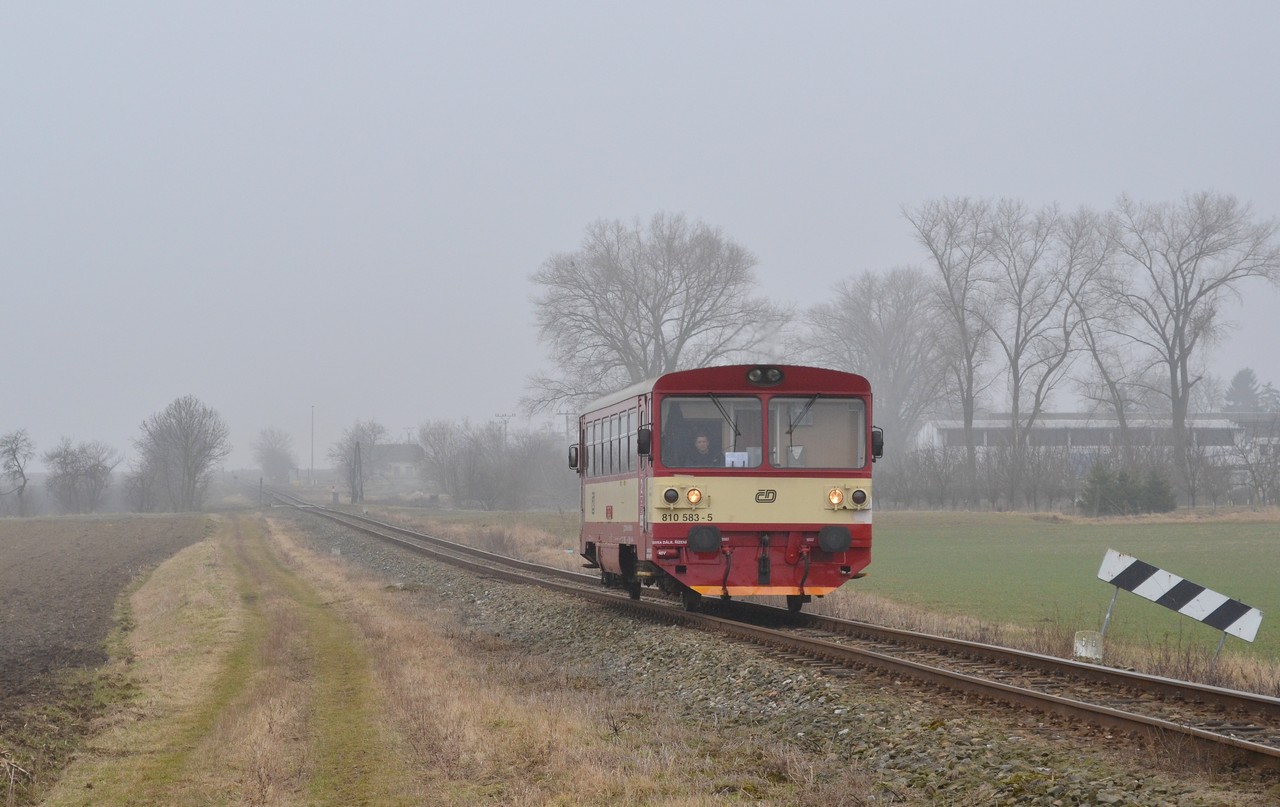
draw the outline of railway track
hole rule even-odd
[[[758,604],[707,600],[699,612],[686,611],[670,598],[656,593],[635,601],[622,591],[602,589],[594,576],[527,563],[444,540],[363,515],[308,504],[286,494],[272,492],[277,500],[385,541],[489,577],[546,587],[648,618],[717,632],[761,645],[776,655],[814,665],[829,674],[844,675],[854,668],[868,668],[951,690],[1049,713],[1148,738],[1152,743],[1172,749],[1192,749],[1230,764],[1244,764],[1280,770],[1280,699],[1078,662],[1018,650],[826,617],[795,613]]]

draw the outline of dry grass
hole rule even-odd
[[[659,709],[636,709],[566,671],[555,659],[531,657],[498,638],[459,627],[449,612],[411,590],[385,587],[378,579],[351,577],[352,571],[328,558],[303,551],[282,525],[274,525],[283,557],[335,596],[335,605],[363,636],[385,718],[403,740],[403,751],[423,777],[422,786],[433,804],[470,804],[486,800],[507,805],[580,804],[710,805],[723,803],[725,794],[742,788],[769,803],[844,804],[862,785],[855,771],[840,773],[841,801],[814,800],[817,791],[795,796],[816,775],[797,750],[740,739],[712,747]],[[773,779],[758,776],[761,756],[779,759]]]
[[[134,670],[145,692],[134,709],[118,712],[93,746],[94,752],[69,770],[46,804],[298,804],[411,803],[411,797],[394,789],[400,780],[385,771],[394,767],[375,726],[362,719],[361,696],[369,693],[357,640],[307,585],[279,566],[268,552],[260,523],[247,522],[242,535],[226,522],[215,540],[193,547],[164,565],[135,597]],[[365,766],[366,775],[350,776],[349,763]]]
[[[5,784],[5,801],[6,807],[13,807],[17,802],[20,785],[29,782],[32,778],[31,772],[11,760],[9,751],[2,751],[0,755],[0,776]]]
[[[371,506],[369,515],[441,538],[494,553],[560,569],[580,571],[584,562],[578,553],[579,515],[575,512],[560,513],[544,512],[535,513],[483,512],[462,511],[450,513],[429,513],[413,508],[391,508]]]
[[[867,786],[858,771],[831,760],[816,769],[802,748],[725,731],[709,738],[656,707],[640,706],[561,666],[559,660],[534,657],[498,638],[464,628],[426,592],[386,587],[382,580],[356,573],[334,556],[307,551],[286,526],[241,518],[238,528],[225,518],[213,539],[186,550],[165,563],[131,599],[136,627],[127,639],[130,660],[116,661],[141,687],[141,695],[106,719],[87,753],[68,769],[45,803],[50,805],[149,804],[303,805],[504,804],[717,805],[736,798],[764,804],[859,804]]]
[[[941,614],[846,588],[806,607],[812,613],[977,642],[1011,647],[1063,658],[1073,657],[1076,629],[1073,621],[1066,618],[1046,619],[1032,626],[994,624],[966,616]],[[1153,640],[1140,646],[1108,641],[1106,651],[1107,666],[1280,697],[1280,669],[1265,661],[1226,654],[1217,659],[1202,646],[1176,640]]]

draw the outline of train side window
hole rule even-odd
[[[589,476],[598,476],[600,467],[599,444],[599,421],[593,421],[590,426],[590,437]]]
[[[612,444],[614,455],[615,469],[616,474],[625,471],[624,446],[625,442],[623,436],[624,432],[623,425],[623,416],[620,414],[613,417],[614,425]]]
[[[634,471],[636,467],[635,461],[636,455],[636,443],[635,439],[636,431],[636,410],[628,410],[625,416],[626,420],[625,438],[626,446],[627,470]]]
[[[605,438],[607,423],[607,419],[602,419],[598,424],[596,447],[597,459],[598,475],[603,475],[608,473],[607,462],[607,455],[605,447]]]
[[[620,473],[625,470],[622,450],[624,441],[622,435],[622,422],[621,415],[615,415],[613,418],[613,433],[611,443],[614,456],[614,469],[615,473]]]
[[[621,456],[618,450],[619,436],[619,415],[614,415],[610,417],[611,423],[610,439],[611,469],[613,473],[617,473],[621,471]]]
[[[615,452],[614,448],[615,444],[614,438],[616,430],[616,415],[606,419],[605,442],[605,449],[607,457],[607,473],[615,473],[617,469]]]

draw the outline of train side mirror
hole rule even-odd
[[[580,470],[579,465],[579,461],[580,457],[579,452],[579,445],[574,444],[569,447],[568,458],[568,466],[572,469],[576,471]]]
[[[652,430],[646,427],[642,427],[637,430],[636,443],[636,448],[638,456],[650,456],[652,448]]]
[[[882,457],[884,453],[884,435],[883,428],[872,426],[872,461],[874,462]]]

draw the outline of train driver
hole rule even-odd
[[[709,436],[704,432],[698,432],[694,440],[694,449],[687,465],[695,467],[722,467],[724,463],[723,457],[711,451],[711,442]]]

